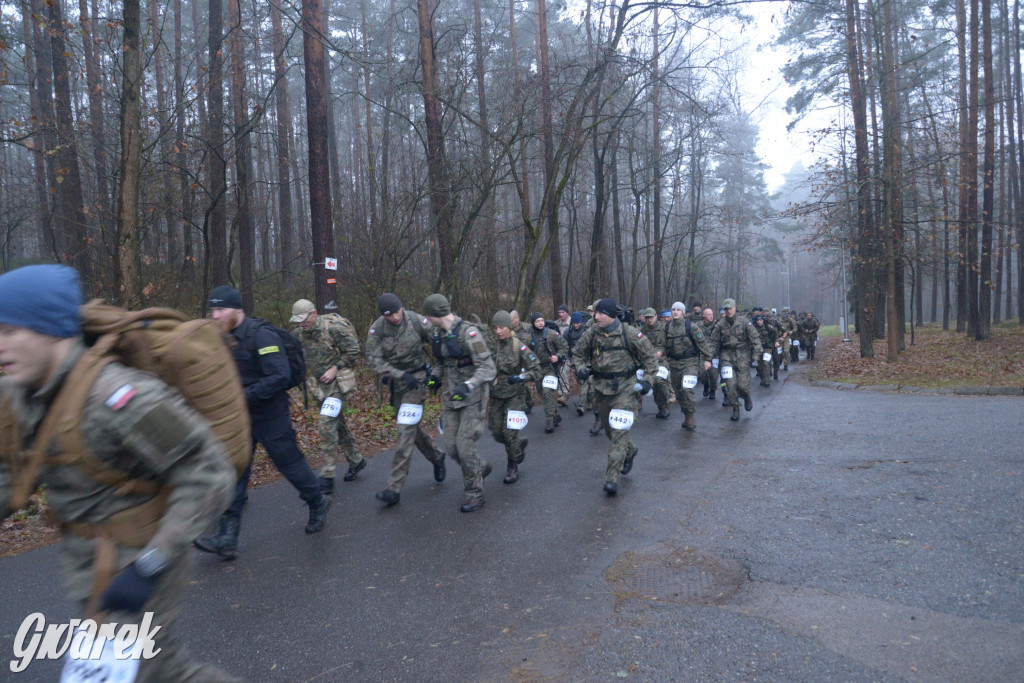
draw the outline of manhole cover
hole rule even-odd
[[[748,576],[746,570],[737,564],[720,559],[692,548],[679,548],[661,544],[651,548],[625,553],[606,571],[606,578],[622,598],[632,597],[687,604],[717,604],[731,597]]]

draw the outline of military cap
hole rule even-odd
[[[726,298],[722,303],[722,307],[727,309],[728,308],[736,308],[736,303],[735,299],[731,298]]]
[[[449,301],[443,294],[435,293],[426,297],[423,304],[423,311],[424,315],[435,317],[445,317],[451,313],[451,309]]]
[[[301,323],[305,321],[309,314],[314,313],[316,309],[315,305],[310,301],[306,299],[300,299],[293,304],[292,309],[292,315],[289,322],[296,323]]]
[[[647,307],[642,312],[642,316],[646,318],[647,317],[653,317],[657,315],[657,313],[655,309],[651,307]]]

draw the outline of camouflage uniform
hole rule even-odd
[[[432,342],[435,355],[443,369],[443,412],[441,418],[441,426],[446,451],[462,468],[466,501],[483,497],[483,474],[489,465],[477,455],[476,442],[482,431],[490,384],[496,375],[495,364],[483,336],[477,327],[455,316],[450,330],[437,329]],[[460,402],[452,400],[453,393],[459,385],[466,382],[471,383],[473,388],[468,397]]]
[[[565,339],[555,330],[546,328],[538,331],[531,326],[526,344],[537,357],[542,371],[539,377],[534,380],[534,388],[543,399],[546,420],[557,422],[561,420],[558,410],[557,398],[559,394],[559,389],[545,389],[542,384],[544,375],[559,377],[561,364],[568,357],[568,345]],[[556,365],[550,362],[550,356],[557,356],[560,362]]]
[[[493,355],[497,375],[491,385],[488,407],[488,426],[495,440],[504,445],[510,468],[521,463],[523,459],[519,431],[507,428],[507,415],[509,410],[522,410],[526,383],[509,384],[507,380],[511,375],[518,375],[525,371],[527,381],[541,379],[544,374],[537,357],[513,335],[503,340],[489,336],[488,341]]]
[[[369,329],[366,344],[366,353],[371,369],[387,381],[390,388],[390,402],[396,413],[402,404],[423,405],[426,391],[424,384],[428,376],[423,344],[432,340],[431,327],[423,317],[409,309],[403,309],[402,320],[397,326],[390,323],[381,315]],[[411,425],[398,424],[397,429],[397,438],[391,471],[385,488],[399,494],[410,470],[414,444],[432,465],[444,463],[445,453],[436,448],[432,440],[423,430],[421,424]],[[401,379],[405,372],[411,372],[422,384],[411,390]]]
[[[781,344],[783,364],[785,369],[788,370],[788,366],[791,356],[791,343],[798,330],[798,324],[788,312],[783,312],[780,319],[779,324],[782,331]]]
[[[732,379],[726,379],[726,395],[730,405],[737,406],[739,397],[743,397],[746,401],[750,402],[750,366],[749,362],[751,350],[760,356],[761,350],[760,338],[753,325],[744,317],[737,314],[731,321],[727,318],[720,319],[713,330],[710,339],[712,347],[718,350],[720,355],[720,367],[732,366],[734,375]]]
[[[656,320],[653,326],[645,322],[641,327],[642,332],[650,341],[655,351],[658,365],[667,365],[664,357],[666,346],[666,324],[660,320]],[[667,416],[670,390],[670,380],[655,376],[648,378],[653,388],[654,401],[658,410],[658,415]]]
[[[353,437],[345,422],[344,411],[348,394],[355,389],[354,365],[360,353],[360,349],[354,328],[348,320],[334,313],[319,315],[309,331],[298,328],[293,331],[305,348],[309,384],[316,399],[322,402],[330,398],[341,400],[343,408],[335,418],[320,413],[319,418],[320,447],[324,462],[319,475],[325,479],[333,479],[335,475],[337,454],[343,454],[350,468],[358,468],[363,461]],[[335,380],[327,384],[319,383],[319,378],[333,366],[339,369]]]
[[[704,388],[703,395],[711,400],[715,398],[716,391],[719,385],[719,371],[715,364],[717,357],[717,349],[710,342],[710,337],[718,319],[713,319],[709,322],[702,319],[695,323],[700,330],[703,337],[707,340],[712,367],[705,370],[702,365],[700,370],[699,379]]]
[[[702,331],[701,326],[687,319],[671,320],[666,330],[666,349],[665,354],[670,372],[671,381],[680,404],[683,414],[689,417],[695,413],[696,407],[693,389],[683,387],[683,378],[687,375],[699,377],[702,370],[704,361],[710,361],[713,351],[710,342]]]
[[[806,318],[800,322],[804,340],[802,343],[806,351],[808,360],[814,359],[815,355],[818,332],[820,324],[810,313]]]
[[[596,323],[590,326],[574,349],[574,364],[579,369],[588,368],[591,372],[590,380],[595,393],[594,404],[611,442],[606,473],[606,482],[616,484],[625,463],[637,454],[637,448],[630,438],[629,432],[611,428],[608,420],[611,409],[631,410],[635,415],[639,412],[640,402],[634,390],[636,369],[643,369],[646,377],[654,376],[657,369],[657,361],[653,347],[644,334],[636,329],[617,320],[613,320],[606,328],[602,329]]]
[[[103,581],[102,529],[110,524],[130,525],[138,543],[114,542],[110,579],[151,549],[157,549],[167,562],[153,593],[140,612],[108,612],[103,616],[107,623],[140,624],[145,612],[153,612],[152,624],[163,628],[156,634],[154,649],[162,648],[154,659],[140,661],[137,681],[236,680],[217,668],[191,661],[175,635],[175,623],[187,587],[191,556],[187,546],[230,504],[237,476],[220,442],[213,436],[206,421],[187,404],[179,394],[152,375],[113,362],[103,370],[89,394],[79,425],[85,447],[104,465],[162,485],[171,492],[153,535],[147,533],[136,507],[154,503],[154,495],[122,494],[117,488],[92,479],[73,463],[45,461],[38,480],[47,486],[47,499],[53,513],[61,520],[64,532],[60,557],[69,598],[80,601],[88,612],[96,606],[84,604],[91,596],[102,594],[110,583]],[[69,372],[85,350],[79,343],[58,367],[45,386],[33,395],[0,379],[0,395],[8,402],[23,436],[34,434]],[[4,462],[0,461],[0,509],[6,509],[11,483]],[[20,443],[0,443],[2,449],[17,451],[31,447],[29,438]],[[121,401],[110,402],[115,395],[121,396]]]
[[[759,336],[760,343],[762,351],[757,355],[758,369],[758,374],[761,380],[761,386],[769,386],[768,380],[772,378],[776,367],[775,360],[776,356],[775,351],[775,346],[778,336],[778,329],[768,320],[762,319],[761,324],[755,323],[754,327]],[[764,353],[771,353],[772,359],[766,362],[763,358]]]

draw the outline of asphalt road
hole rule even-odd
[[[243,521],[240,559],[230,564],[196,553],[194,579],[181,620],[181,636],[194,655],[253,681],[861,681],[1024,681],[1024,399],[990,397],[911,396],[814,388],[800,380],[809,365],[803,361],[769,390],[754,386],[755,409],[733,424],[719,402],[699,401],[695,434],[680,429],[682,415],[657,421],[649,397],[632,435],[640,450],[633,473],[622,479],[616,499],[601,492],[608,440],[587,435],[591,420],[564,408],[562,427],[546,436],[539,406],[525,432],[531,443],[519,483],[502,485],[504,456],[488,434],[480,442],[481,451],[494,465],[484,510],[462,515],[460,474],[449,461],[449,480],[435,485],[427,460],[417,456],[400,505],[384,510],[372,496],[386,481],[391,453],[378,454],[356,482],[338,485],[325,533],[305,536],[306,508],[284,481],[254,491]],[[77,608],[62,597],[54,547],[0,560],[0,652],[9,660],[15,632],[26,615],[42,610],[51,623],[76,616]],[[36,661],[24,674],[11,675],[4,661],[0,680],[55,681],[60,663]]]

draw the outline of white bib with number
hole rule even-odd
[[[79,629],[75,634],[65,657],[65,662],[59,681],[63,683],[82,683],[98,681],[106,681],[110,683],[134,683],[138,672],[139,659],[127,657],[120,659],[116,656],[118,651],[127,656],[137,647],[141,647],[141,643],[116,640],[106,640],[98,657],[92,657],[95,640],[91,633],[84,629]]]
[[[403,425],[415,425],[419,423],[423,414],[423,406],[418,404],[401,404],[397,414],[397,423]]]
[[[542,384],[543,388],[548,389],[554,390],[558,388],[558,377],[549,375],[543,378]]]
[[[800,341],[797,339],[793,339],[792,342],[792,346],[797,347],[801,346],[800,345]]]
[[[659,366],[657,372],[657,376],[661,379],[665,380],[669,378],[669,370],[663,366]]]
[[[645,373],[645,371],[641,368],[642,369],[637,369],[635,374],[638,381],[643,381]]]
[[[724,379],[733,379],[733,366],[723,366],[721,369],[721,377]]]
[[[684,375],[682,383],[682,386],[687,389],[693,389],[697,384],[698,379],[697,376],[691,375]]]
[[[342,400],[336,397],[330,397],[325,399],[322,405],[320,413],[322,415],[330,417],[337,417],[340,413],[342,409]]]
[[[720,366],[720,362],[718,358],[713,358],[712,361],[712,366],[717,369]]]
[[[611,409],[608,420],[611,427],[616,430],[623,431],[629,430],[633,424],[634,420],[634,412],[620,409]]]
[[[764,352],[762,357],[763,361],[768,362],[772,361],[772,353],[770,352]]]
[[[524,429],[528,422],[528,418],[525,412],[516,410],[511,410],[507,412],[506,427],[509,429],[518,431]]]

